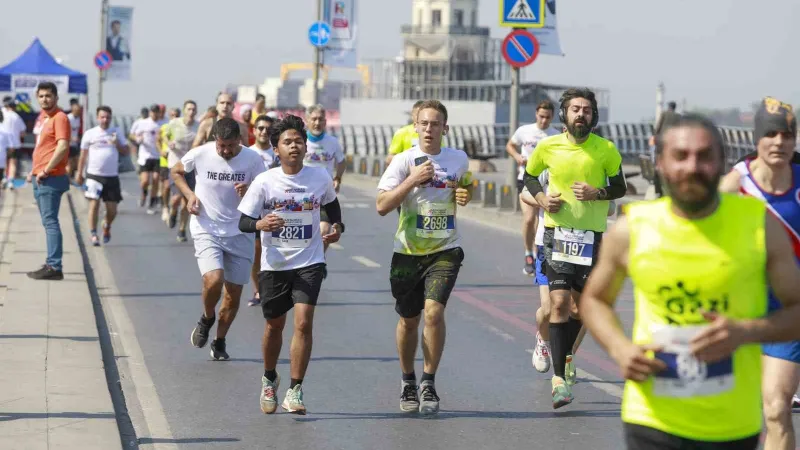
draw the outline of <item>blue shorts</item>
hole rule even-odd
[[[544,286],[548,286],[548,279],[545,274],[545,270],[544,266],[545,262],[545,256],[544,247],[540,245],[537,245],[537,255],[535,265],[535,285]]]
[[[762,344],[762,350],[764,355],[779,359],[785,360],[800,364],[800,341],[788,341],[790,342],[768,343]],[[782,308],[780,302],[776,299],[771,291],[768,296],[769,300],[768,311],[771,312]]]

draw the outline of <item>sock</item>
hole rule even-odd
[[[270,382],[274,382],[275,381],[277,377],[277,373],[275,369],[271,370],[265,370],[264,375]]]
[[[302,384],[303,379],[296,379],[292,378],[291,380],[290,389],[293,389],[298,385]]]
[[[142,193],[143,197],[145,197],[146,199],[148,192],[148,188],[142,188]]]
[[[568,323],[550,323],[549,327],[550,335],[552,364],[553,362],[554,375],[559,377],[564,378],[565,372],[566,356],[571,349],[568,347],[569,333],[569,327]]]
[[[410,372],[412,373],[407,374],[403,373],[402,376],[402,380],[404,381],[416,383],[416,376],[414,371]]]
[[[567,321],[569,337],[567,350],[567,354],[572,354],[572,350],[579,334],[582,326],[582,321],[571,317]]]
[[[212,325],[215,321],[215,316],[210,318],[205,317],[205,316],[204,312],[201,316],[201,320],[206,324],[208,325]]]
[[[435,382],[435,374],[432,374],[425,372],[424,371],[420,381],[421,383],[426,381]]]

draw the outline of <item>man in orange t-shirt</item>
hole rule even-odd
[[[58,98],[57,87],[52,82],[42,82],[37,87],[37,98],[44,116],[33,154],[33,167],[28,177],[33,183],[34,194],[46,233],[47,251],[46,264],[36,271],[27,273],[30,278],[40,280],[63,280],[62,268],[63,240],[58,217],[62,195],[69,190],[69,179],[67,175],[67,163],[71,131],[70,122],[65,113],[57,107]]]

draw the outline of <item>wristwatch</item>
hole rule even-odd
[[[332,225],[334,226],[338,225],[340,228],[340,233],[343,234],[344,234],[345,230],[345,224],[340,222]]]
[[[606,190],[604,188],[600,188],[598,191],[597,199],[602,200],[603,200],[607,199],[608,195]]]

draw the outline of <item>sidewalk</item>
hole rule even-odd
[[[0,449],[121,449],[121,440],[105,375],[95,317],[67,193],[63,197],[60,212],[60,222],[64,238],[64,281],[37,281],[27,278],[26,272],[38,269],[44,263],[46,252],[45,234],[33,199],[32,188],[27,184],[23,189],[2,192],[0,212]]]

